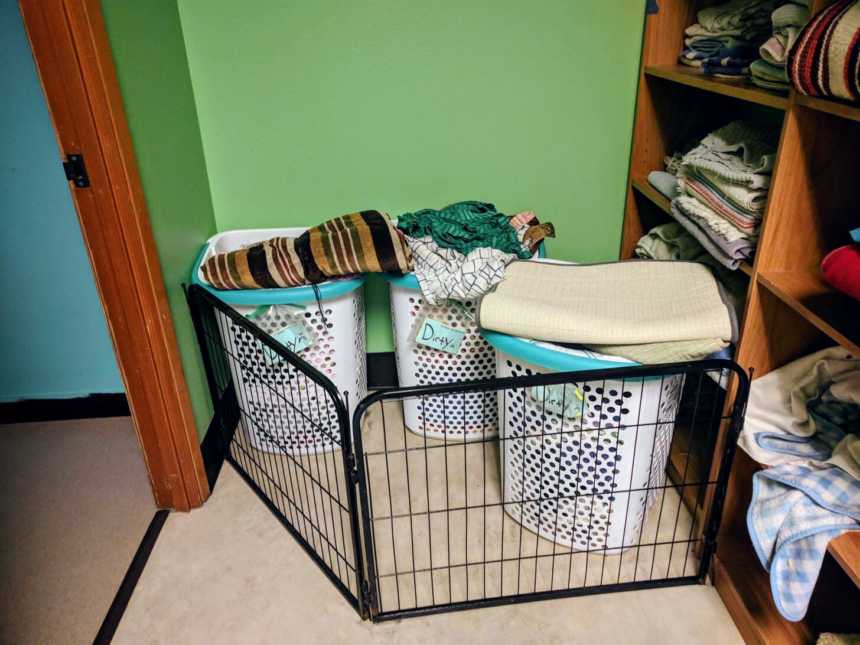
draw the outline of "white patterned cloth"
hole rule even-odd
[[[423,297],[430,304],[440,304],[449,299],[464,302],[480,298],[502,280],[507,265],[518,256],[492,248],[478,248],[465,255],[453,249],[440,248],[429,236],[422,238],[407,238],[407,242],[412,252],[415,276],[419,283]]]

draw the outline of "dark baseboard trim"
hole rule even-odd
[[[225,458],[226,453],[226,449],[221,438],[220,428],[221,422],[216,414],[212,420],[200,445],[203,463],[207,478],[210,490],[213,490]]]
[[[159,535],[169,514],[168,510],[157,510],[147,530],[119,587],[111,605],[94,640],[94,645],[105,645],[110,643],[122,618]]]
[[[377,389],[391,387],[397,387],[398,383],[395,356],[394,352],[367,353],[367,363],[368,385],[368,389]]]
[[[30,399],[0,403],[0,423],[17,423],[62,420],[122,416],[131,416],[125,393],[104,393],[91,395],[84,397],[61,399]]]

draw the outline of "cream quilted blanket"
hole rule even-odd
[[[697,263],[678,261],[634,261],[585,265],[516,261],[508,266],[503,281],[480,301],[478,316],[480,327],[508,334],[546,341],[607,345],[622,345],[701,340],[735,341],[737,333],[737,325],[732,307],[728,305],[721,287],[709,269]]]

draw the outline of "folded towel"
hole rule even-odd
[[[686,28],[684,33],[686,37],[736,37],[748,42],[757,43],[761,42],[767,38],[770,34],[770,26],[766,20],[759,19],[755,22],[736,28],[724,28],[714,31],[707,29],[698,23],[695,23]]]
[[[782,92],[788,92],[790,88],[790,85],[781,82],[771,81],[755,76],[751,74],[750,80],[754,85],[770,90]]]
[[[681,166],[705,171],[722,180],[744,186],[751,189],[766,189],[769,185],[775,154],[776,134],[742,122],[736,121],[704,137],[700,144],[685,154]]]
[[[745,77],[749,75],[749,61],[746,61],[741,64],[733,65],[735,64],[720,62],[716,63],[712,63],[706,60],[702,62],[702,70],[704,74],[711,75],[722,78],[732,78],[730,79]]]
[[[639,240],[635,249],[636,255],[643,258],[663,260],[676,260],[699,261],[702,256],[709,257],[703,247],[676,222],[671,222],[653,228],[649,231]]]
[[[501,283],[481,300],[478,315],[479,325],[490,330],[540,340],[571,343],[621,345],[711,339],[734,340],[737,328],[735,316],[714,276],[708,268],[697,263],[636,261],[588,265],[557,264],[525,261],[516,261],[509,266]]]
[[[687,178],[693,178],[700,183],[705,185],[718,194],[723,199],[730,203],[736,210],[753,218],[760,218],[766,208],[767,194],[767,189],[753,189],[741,184],[729,182],[718,175],[709,171],[693,166],[688,166],[680,171],[680,175]]]
[[[702,145],[711,150],[718,153],[730,153],[736,156],[743,165],[745,171],[755,173],[769,173],[773,170],[778,132],[765,129],[744,121],[734,121],[706,135],[702,140]]]
[[[686,229],[708,252],[716,260],[727,269],[736,270],[739,266],[741,261],[751,256],[756,245],[748,239],[742,239],[731,243],[711,230],[706,224],[702,224],[696,219],[687,214],[679,205],[677,200],[672,200],[670,210],[672,217]]]
[[[759,59],[750,65],[751,76],[753,81],[758,80],[770,83],[777,83],[788,87],[790,86],[786,70],[784,66],[778,66],[763,59]]]
[[[758,462],[767,465],[778,465],[791,459],[783,452],[771,451],[766,446],[773,446],[776,438],[786,435],[786,441],[791,441],[793,437],[808,438],[814,436],[818,428],[815,417],[810,414],[807,403],[828,387],[840,400],[851,401],[860,404],[860,359],[840,347],[830,347],[800,358],[753,381],[751,385],[744,427],[737,444]],[[765,447],[757,439],[760,435],[766,437]]]
[[[757,242],[757,231],[742,230],[697,199],[686,195],[681,195],[674,201],[683,212],[709,231],[712,237],[719,238],[730,244],[743,240],[753,243]]]
[[[762,44],[759,50],[762,58],[767,62],[777,66],[784,67],[787,55],[796,42],[802,28],[809,20],[809,8],[793,3],[787,3],[775,9],[771,16],[773,29],[772,36]]]
[[[678,182],[676,177],[672,173],[661,171],[651,171],[648,176],[648,182],[670,200],[677,196],[678,190]]]
[[[697,12],[697,22],[706,29],[715,32],[726,29],[737,29],[756,23],[770,25],[770,16],[776,5],[776,0],[731,0],[721,4],[704,8]]]
[[[732,36],[709,35],[707,36],[694,36],[685,38],[684,44],[686,48],[711,56],[715,55],[722,50],[727,48],[744,47],[753,47],[752,43],[746,40]]]
[[[831,97],[860,102],[860,74],[857,69],[860,56],[860,0],[839,0],[814,16],[803,29],[795,45],[788,53],[786,67],[793,85],[800,93],[812,96]]]
[[[727,220],[739,230],[757,234],[761,218],[760,214],[754,217],[742,212],[724,198],[721,194],[705,184],[690,176],[679,179],[679,184],[683,192],[706,206],[718,215]]]

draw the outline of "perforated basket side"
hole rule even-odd
[[[573,420],[547,409],[523,389],[509,390],[503,402],[502,463],[507,513],[527,528],[550,540],[578,550],[621,548],[636,543],[648,505],[654,500],[645,493],[650,487],[662,485],[672,432],[672,424],[659,424],[660,418],[674,419],[671,404],[676,406],[680,394],[679,377],[670,377],[662,386],[660,380],[607,381],[576,383],[585,398],[582,418]],[[498,353],[498,376],[522,376],[549,371],[519,361],[503,353]],[[665,389],[667,405],[660,404]]]
[[[491,378],[495,373],[495,350],[482,336],[474,320],[476,308],[473,302],[431,305],[422,298],[420,292],[391,285],[391,305],[399,382],[401,386],[450,383]],[[449,396],[432,396],[404,401],[405,424],[410,431],[439,439],[475,440],[496,436],[498,432],[497,395],[493,392],[471,392],[463,395]],[[430,318],[466,333],[456,356],[416,343],[415,338],[424,320]]]
[[[290,364],[269,353],[245,330],[233,324],[221,330],[223,342],[232,348],[238,360],[230,362],[234,380],[237,385],[237,395],[247,416],[242,419],[243,429],[254,447],[269,452],[294,454],[312,454],[341,448],[335,407],[319,386]],[[301,309],[275,306],[262,309],[253,322],[267,333],[274,334],[289,324],[299,322],[311,330],[314,336],[313,344],[300,353],[303,359],[332,380],[349,401],[351,408],[366,395],[366,371],[364,367],[365,332],[361,291],[357,290],[340,297]],[[246,316],[253,308],[235,307]]]

